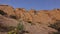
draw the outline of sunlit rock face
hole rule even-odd
[[[18,8],[14,9],[14,8],[8,5],[0,5],[0,27],[2,23],[2,26],[7,27],[12,26],[16,27],[18,23],[23,23],[25,30],[29,32],[30,33],[26,33],[27,34],[49,34],[53,32],[57,32],[57,30],[53,28],[47,26],[51,26],[49,25],[56,23],[56,21],[60,21],[60,9],[46,10],[38,10],[30,9],[32,10],[27,10],[24,8]],[[24,22],[20,22],[20,18],[21,20]],[[59,24],[58,27],[60,27]],[[24,34],[25,34],[25,33],[24,33]]]
[[[37,16],[36,16],[36,19],[33,20],[36,20],[37,22],[40,22],[41,24],[50,25],[50,24],[53,24],[53,23],[55,20],[52,20],[51,16],[48,10],[41,10],[37,12]],[[36,19],[37,19],[37,20]]]
[[[30,14],[30,18],[32,22],[34,22],[34,18],[36,14],[36,10],[32,9],[27,12]]]
[[[3,12],[7,13],[7,16],[14,15],[14,8],[10,6],[6,5],[0,5],[0,10],[5,11]]]
[[[22,18],[23,19],[25,11],[25,9],[23,8],[16,8],[15,10],[15,14],[17,18],[18,19]]]
[[[32,21],[32,17],[26,9],[22,8],[16,8],[15,12],[17,19],[21,19],[25,21]]]
[[[29,21],[31,21],[33,23],[38,23],[46,25],[55,24],[53,23],[57,20],[60,20],[60,9],[47,10],[38,10],[30,9],[32,10],[27,10],[24,8],[18,8],[14,9],[12,6],[6,5],[0,5],[0,11],[1,9],[0,14],[2,10],[5,14],[6,12],[6,16],[12,18],[14,18],[18,20],[21,19],[28,22]]]
[[[52,9],[54,10],[50,10],[50,12],[49,12],[52,18],[55,18],[56,20],[60,20],[60,9]]]

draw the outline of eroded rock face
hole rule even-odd
[[[53,34],[53,32],[58,32],[58,31],[52,28],[45,26],[47,25],[42,25],[37,23],[34,25],[29,24],[31,23],[23,22],[24,28],[25,26],[25,31],[26,31],[30,32],[25,34]]]
[[[49,12],[52,18],[53,19],[60,20],[60,9],[54,9]]]
[[[53,9],[53,10],[39,10],[37,11],[32,9],[32,10],[28,10],[28,11],[25,9],[24,8],[17,8],[15,9],[12,7],[7,5],[0,5],[0,10],[2,10],[0,11],[0,24],[2,24],[3,26],[7,26],[8,27],[8,26],[13,26],[16,27],[18,23],[20,22],[18,21],[20,18],[22,21],[24,21],[23,24],[24,25],[26,31],[27,30],[29,32],[28,34],[48,34],[53,32],[57,32],[57,30],[54,29],[47,26],[50,26],[50,24],[54,24],[56,22],[56,20],[60,20],[60,9]],[[34,24],[34,25],[31,25],[31,24]],[[13,20],[12,18],[14,18]],[[17,20],[15,20],[16,18]],[[2,12],[1,11],[2,11]],[[6,17],[5,17],[6,16]],[[26,33],[27,34],[27,33]]]
[[[52,24],[56,21],[54,20],[52,20],[51,16],[48,10],[40,10],[42,11],[38,11],[37,16],[33,19],[37,22],[40,22],[41,24],[48,25]],[[35,20],[35,18],[36,18],[36,19]]]
[[[17,27],[17,26],[19,22],[17,20],[10,18],[8,18],[4,16],[0,15],[0,34],[7,34],[10,29],[10,27]]]
[[[60,13],[60,9],[48,10],[41,10],[37,11],[33,9],[32,9],[28,11],[26,9],[22,8],[18,8],[14,9],[13,7],[6,5],[0,5],[0,10],[1,10],[6,13],[8,14],[6,15],[10,17],[11,15],[11,18],[20,19],[21,19],[28,22],[29,21],[33,22],[34,23],[38,23],[47,25],[54,24],[54,23],[56,20],[60,20],[60,15],[59,17]]]
[[[3,12],[7,13],[7,16],[14,15],[14,8],[10,6],[6,5],[0,5],[0,10],[5,11]]]
[[[5,16],[0,15],[0,25],[5,26],[7,27],[12,26],[16,27],[19,22],[17,20],[9,18],[3,17]]]
[[[25,9],[23,8],[17,8],[16,7],[15,14],[17,18],[18,19],[22,18],[22,20],[25,16],[24,17]]]

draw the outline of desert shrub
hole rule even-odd
[[[24,24],[23,26],[22,21],[18,21],[20,22],[16,25],[18,26],[12,30],[9,31],[8,34],[20,34],[29,33],[29,32],[24,30]]]
[[[53,34],[60,34],[59,30],[58,32],[53,32]]]
[[[22,21],[18,21],[20,22],[17,24],[17,27],[11,26],[7,26],[9,27],[1,26],[0,24],[0,32],[7,32],[9,34],[19,34],[30,33],[27,31],[25,31],[24,26]]]
[[[23,25],[19,23],[17,27],[17,29],[22,30],[23,30]]]
[[[24,34],[22,32],[24,27],[22,26],[24,25],[19,23],[15,29],[14,27],[14,29],[9,31],[8,34],[21,34],[19,33]]]
[[[49,27],[53,28],[59,31],[60,31],[60,20],[57,20],[56,23],[50,25]]]
[[[58,30],[58,32],[54,32],[51,34],[60,34],[60,20],[56,20],[56,22],[55,23],[50,25],[49,27],[53,28],[57,30]]]

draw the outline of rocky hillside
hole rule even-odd
[[[24,26],[24,32],[23,30],[22,34],[55,34],[53,32],[57,33],[55,32],[60,32],[60,9],[46,10],[38,10],[30,9],[32,10],[27,10],[23,8],[18,8],[14,9],[12,6],[6,5],[0,5],[0,32],[1,30],[0,34],[7,34],[7,32],[10,26],[17,27],[18,22],[19,23],[22,23]],[[56,25],[57,25],[57,26],[56,27]],[[6,31],[5,32],[5,30],[6,30]],[[2,31],[3,31],[3,32],[2,33]],[[26,31],[28,32],[25,32]],[[21,33],[20,32],[20,34],[21,34]],[[59,34],[60,33],[58,33],[58,34]]]

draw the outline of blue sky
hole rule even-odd
[[[28,10],[30,9],[43,10],[50,10],[56,8],[60,8],[60,0],[0,0],[0,4],[5,4],[13,6],[15,8],[24,8]]]

